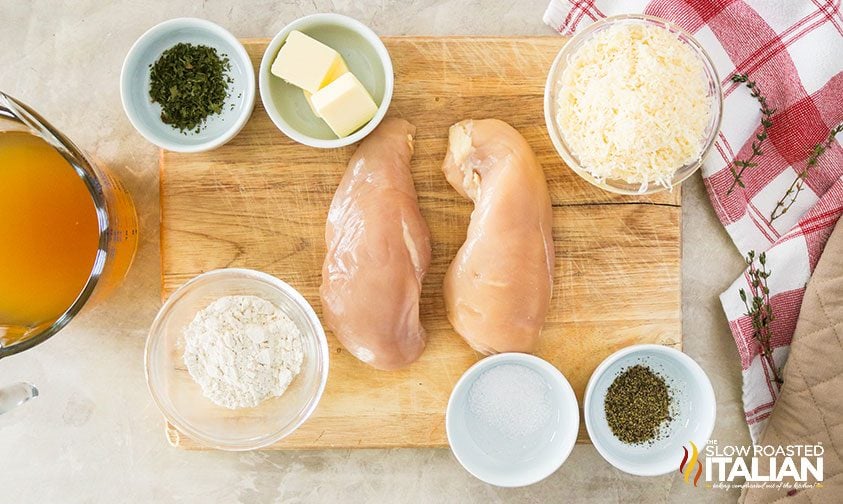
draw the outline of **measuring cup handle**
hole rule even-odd
[[[0,388],[0,415],[8,412],[31,399],[39,395],[38,389],[32,384],[24,382],[21,382]]]

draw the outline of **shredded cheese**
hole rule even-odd
[[[702,62],[690,47],[667,29],[650,25],[627,23],[613,26],[596,33],[572,54],[557,83],[557,123],[565,141],[584,169],[599,180],[620,179],[632,184],[641,184],[641,192],[645,191],[651,182],[670,188],[672,175],[683,165],[697,161],[703,148],[706,130],[711,118],[711,100]]]

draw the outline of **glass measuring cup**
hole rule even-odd
[[[103,297],[123,280],[132,262],[137,246],[137,217],[134,206],[126,190],[106,169],[96,164],[84,154],[66,137],[25,104],[0,91],[0,135],[9,132],[24,132],[37,136],[58,152],[82,181],[90,196],[96,213],[98,245],[92,267],[82,288],[72,303],[52,319],[26,325],[15,321],[3,320],[0,312],[0,359],[28,349],[46,340],[64,328],[84,307],[92,304]],[[38,390],[27,384],[18,384],[0,389],[0,414],[36,395]],[[25,217],[0,215],[0,219]],[[3,177],[4,166],[0,165],[0,183]],[[38,226],[38,222],[32,222],[31,226]]]

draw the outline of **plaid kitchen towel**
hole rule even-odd
[[[757,440],[779,394],[772,367],[785,364],[806,284],[820,256],[828,236],[843,209],[843,150],[835,137],[827,138],[831,130],[843,120],[843,23],[840,0],[626,0],[551,0],[543,21],[565,36],[605,16],[641,12],[673,21],[694,35],[711,56],[723,85],[724,109],[720,134],[701,171],[715,213],[742,254],[754,253],[753,265],[721,295],[721,301],[741,357],[745,414],[753,440]],[[753,153],[753,143],[762,132],[760,104],[744,83],[732,82],[731,75],[742,73],[757,84],[769,107],[775,109],[766,139],[761,142],[761,155],[755,157],[756,166],[745,169],[741,185],[728,192],[734,181],[733,170]],[[750,315],[739,293],[744,288],[751,307],[753,292],[763,299],[762,310],[768,305],[774,317],[770,324],[772,355],[766,356],[760,351]],[[825,142],[829,147],[811,164],[813,146]],[[753,286],[753,272],[770,272],[759,287]],[[759,255],[766,250],[764,266],[759,263]]]

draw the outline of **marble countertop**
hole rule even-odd
[[[121,108],[118,82],[122,60],[134,40],[146,29],[170,17],[191,16],[211,19],[241,37],[270,37],[293,19],[309,13],[332,11],[356,17],[383,35],[549,35],[553,32],[540,21],[547,0],[504,1],[498,0],[264,1],[108,0],[3,0],[0,4],[0,88],[34,107],[78,144],[113,169],[133,194],[140,217],[141,242],[136,261],[124,284],[105,303],[88,310],[57,336],[31,351],[0,361],[0,384],[27,379],[40,387],[42,396],[0,419],[0,499],[9,502],[244,502],[500,502],[518,501],[583,502],[676,502],[700,499],[733,502],[738,493],[686,486],[675,474],[652,478],[631,477],[614,469],[589,445],[577,445],[567,463],[546,481],[523,489],[496,489],[469,476],[446,449],[343,450],[302,452],[187,452],[172,448],[163,436],[163,420],[147,392],[143,371],[143,348],[147,329],[159,307],[158,196],[157,150],[132,129]],[[721,443],[749,443],[742,414],[739,358],[717,297],[743,269],[741,258],[716,219],[698,175],[683,185],[683,324],[685,351],[699,361],[710,377],[717,395],[718,418],[713,437]]]

